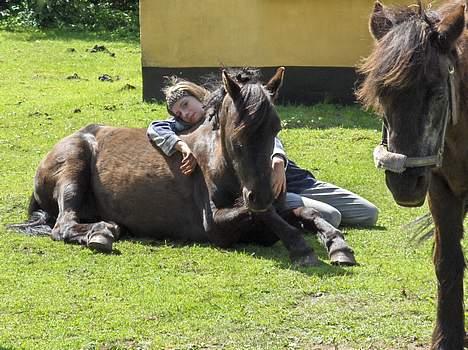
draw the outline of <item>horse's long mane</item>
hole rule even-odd
[[[356,93],[358,99],[367,107],[373,107],[376,111],[380,111],[380,104],[379,97],[390,91],[399,90],[411,86],[417,86],[425,76],[427,70],[433,68],[432,63],[437,53],[435,47],[430,43],[437,24],[449,10],[456,6],[460,2],[454,2],[446,5],[436,10],[424,9],[418,6],[406,7],[395,7],[390,10],[385,9],[373,15],[391,21],[392,29],[376,42],[373,52],[358,66],[358,71],[365,77],[362,84]]]
[[[242,123],[239,123],[236,132],[240,132],[247,128],[253,131],[262,123],[269,110],[272,103],[269,97],[269,94],[261,84],[259,84],[260,78],[260,73],[258,69],[250,68],[241,68],[237,69],[228,69],[228,74],[233,77],[241,87],[242,99],[236,106],[243,114]],[[207,116],[211,119],[216,127],[217,125],[219,112],[226,93],[221,81],[215,80],[211,77],[205,77],[205,81],[204,86],[208,87],[212,92],[204,102],[204,108],[207,112]],[[253,118],[254,114],[257,117]]]

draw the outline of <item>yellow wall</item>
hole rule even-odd
[[[369,0],[197,0],[140,0],[141,43],[142,47],[142,66],[147,67],[217,67],[222,65],[229,66],[255,66],[260,67],[277,66],[353,67],[364,56],[368,54],[372,41],[368,31],[368,17],[375,1]]]

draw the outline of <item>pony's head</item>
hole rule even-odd
[[[271,157],[274,145],[274,139],[281,128],[280,119],[273,105],[273,101],[276,96],[281,85],[285,69],[281,67],[265,86],[249,78],[243,78],[241,74],[234,78],[224,70],[222,76],[224,89],[226,93],[218,114],[223,143],[223,151],[227,160],[232,166],[242,187],[242,193],[244,202],[251,211],[265,211],[273,201],[271,182]]]
[[[360,71],[365,78],[356,95],[365,106],[372,107],[383,116],[385,128],[384,137],[389,154],[403,157],[405,164],[399,172],[386,168],[386,182],[397,203],[404,206],[418,206],[423,204],[430,180],[430,167],[440,166],[447,123],[455,122],[457,92],[455,88],[458,62],[457,41],[465,29],[465,3],[452,4],[438,11],[425,11],[419,2],[419,6],[403,8],[389,8],[376,1],[370,20],[370,31],[376,41],[373,51],[360,67]]]

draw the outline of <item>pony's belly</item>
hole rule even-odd
[[[202,218],[200,214],[200,210],[195,206],[191,198],[185,196],[183,198],[173,193],[164,192],[163,194],[159,193],[154,193],[154,197],[150,199],[141,201],[141,196],[130,202],[134,204],[123,204],[118,208],[119,216],[119,223],[123,225],[131,231],[134,235],[149,237],[156,239],[167,238],[182,240],[190,240],[203,241],[205,236]]]
[[[110,220],[124,226],[135,235],[156,238],[193,239],[198,241],[203,240],[204,234],[202,216],[195,203],[190,186],[183,186],[179,183],[165,179],[160,179],[156,181],[146,181],[142,186],[140,182],[129,184],[116,192],[114,187],[107,188],[103,186],[97,191],[98,195],[96,201],[98,205],[98,210],[104,219]]]
[[[205,236],[201,211],[194,202],[193,191],[194,184],[190,177],[180,178],[166,173],[149,171],[142,175],[136,175],[128,172],[124,174],[114,174],[111,181],[95,181],[93,186],[98,210],[103,219],[113,221],[125,227],[134,235],[148,237],[155,239],[167,238],[181,240],[187,240],[205,241]]]

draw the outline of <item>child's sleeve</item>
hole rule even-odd
[[[278,137],[275,137],[275,143],[272,155],[271,157],[278,156],[282,157],[284,161],[285,167],[286,169],[289,162],[285,152],[284,147],[282,144],[282,143]]]
[[[180,139],[176,134],[176,121],[173,119],[162,121],[152,121],[147,130],[147,134],[149,138],[154,144],[157,147],[166,155],[171,156],[176,150],[175,145]]]

